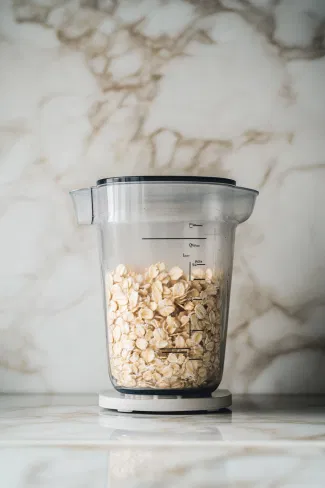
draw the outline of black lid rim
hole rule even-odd
[[[176,183],[201,183],[218,184],[222,184],[232,186],[236,186],[236,181],[232,179],[216,177],[208,177],[186,176],[123,176],[121,177],[113,177],[105,178],[97,180],[97,186],[118,183],[157,183],[161,182]]]

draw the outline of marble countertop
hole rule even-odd
[[[2,395],[0,399],[0,470],[4,488],[51,487],[108,487],[158,487],[263,486],[294,486],[323,487],[325,483],[325,397],[284,397],[264,396],[234,397],[233,409],[213,414],[185,415],[169,415],[127,414],[99,411],[96,396]]]

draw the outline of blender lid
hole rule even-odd
[[[183,176],[122,176],[120,177],[112,177],[100,179],[97,182],[97,186],[115,183],[164,183],[162,182],[171,183],[197,183],[220,184],[234,186],[236,186],[236,181],[228,178],[212,177]]]

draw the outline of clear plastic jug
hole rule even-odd
[[[235,181],[221,178],[195,177],[148,177],[118,177],[99,180],[96,186],[71,192],[79,224],[97,224],[99,231],[100,256],[104,294],[109,373],[113,386],[122,393],[139,394],[205,395],[215,390],[221,382],[224,362],[234,246],[235,231],[238,224],[251,216],[258,191],[237,187]]]

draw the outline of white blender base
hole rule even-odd
[[[104,391],[99,394],[99,406],[105,409],[114,410],[125,413],[138,412],[167,413],[165,412],[191,412],[206,411],[211,412],[230,407],[232,403],[232,396],[229,391],[220,389],[212,393],[211,396],[192,398],[194,397],[171,396],[147,395],[139,395],[123,394],[114,390]]]

